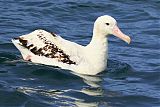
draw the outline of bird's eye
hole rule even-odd
[[[109,24],[110,23],[106,23],[107,27]]]

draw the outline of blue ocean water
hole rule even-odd
[[[65,107],[140,107],[160,107],[160,11],[159,13],[160,5],[160,0],[132,0],[128,1],[120,0],[62,0],[56,1],[36,0],[32,1],[26,0],[1,0],[0,3],[0,107]],[[93,24],[97,17],[106,14],[111,15],[118,21],[118,25],[125,34],[129,34],[132,39],[131,45],[128,45],[116,37],[110,36],[109,41],[109,58],[108,69],[101,74],[95,76],[75,75],[66,70],[64,70],[54,67],[31,63],[22,60],[22,58],[18,50],[13,45],[10,40],[15,37],[32,32],[34,30],[39,28],[55,32],[64,38],[77,43],[85,45],[88,44],[91,38]]]

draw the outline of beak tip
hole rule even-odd
[[[127,42],[129,45],[131,43],[131,39],[132,38],[128,37]]]

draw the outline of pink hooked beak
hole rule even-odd
[[[119,29],[117,25],[115,25],[115,27],[113,29],[113,36],[114,34],[117,38],[118,37],[123,40],[129,44],[130,44],[131,40],[130,37],[122,33],[120,29]]]

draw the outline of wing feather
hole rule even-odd
[[[58,60],[56,61],[62,62],[68,64],[74,64],[78,63],[81,58],[80,57],[80,50],[81,52],[83,48],[81,47],[84,47],[73,42],[71,42],[62,38],[54,33],[48,32],[44,30],[35,30],[35,31],[29,34],[20,36],[21,37],[17,38],[19,41],[21,46],[22,46],[30,51],[34,54],[40,56],[45,56],[47,58],[53,58]]]

